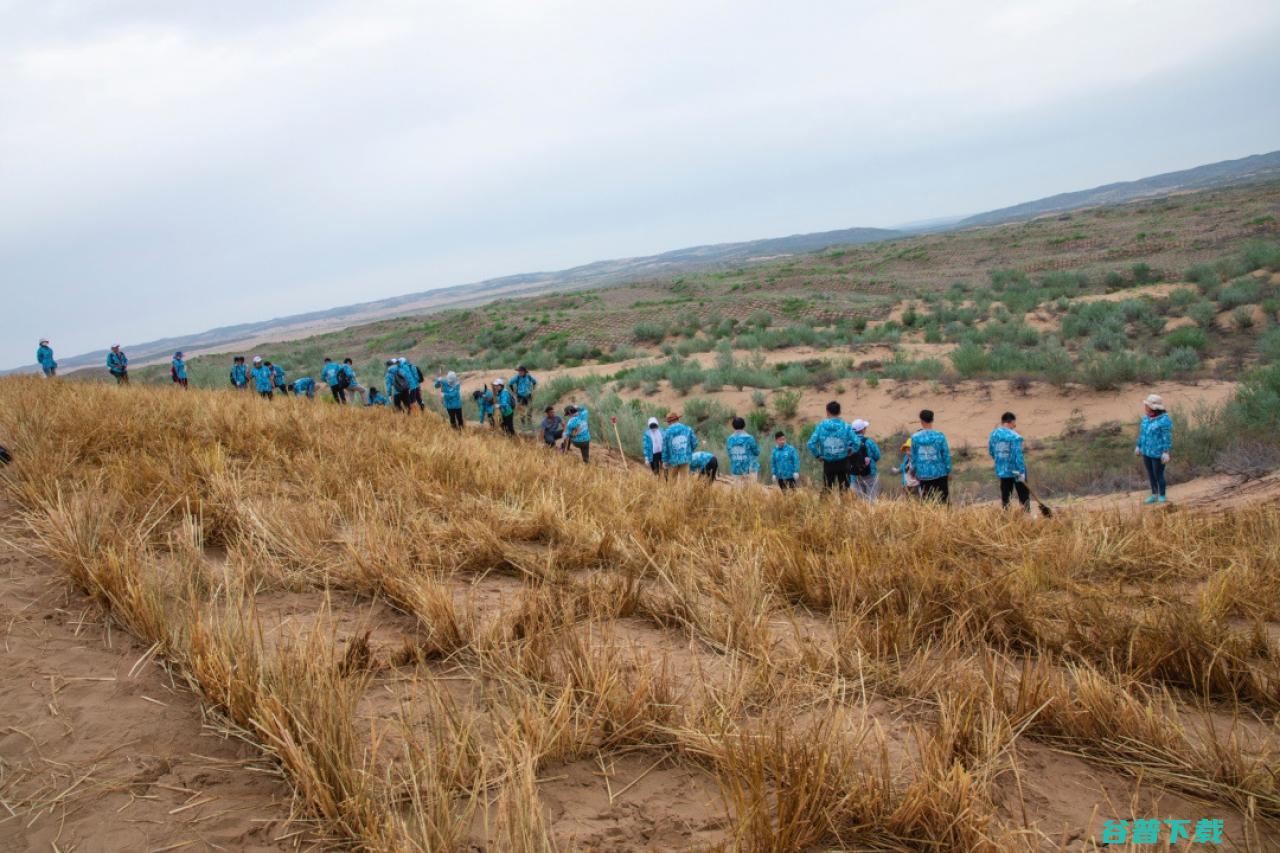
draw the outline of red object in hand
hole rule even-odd
[[[611,420],[610,418],[612,424],[616,424],[617,420],[616,416],[611,416]]]

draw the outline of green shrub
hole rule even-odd
[[[1219,272],[1211,265],[1201,263],[1188,269],[1185,276],[1187,280],[1196,284],[1202,293],[1216,290],[1221,284],[1221,278]]]
[[[753,405],[758,408],[766,407],[767,397],[764,391],[758,389],[753,391],[751,397]]]
[[[768,328],[772,323],[772,317],[767,311],[759,310],[750,315],[747,321],[747,325],[762,329]]]
[[[1164,368],[1167,373],[1177,376],[1183,376],[1196,370],[1200,364],[1200,358],[1197,350],[1191,347],[1182,346],[1171,349],[1164,359]]]
[[[981,345],[968,341],[959,346],[948,355],[957,373],[962,377],[969,378],[986,372],[989,367],[989,355]]]
[[[1254,313],[1251,307],[1246,305],[1242,305],[1234,309],[1232,313],[1232,320],[1233,324],[1238,331],[1246,331],[1252,328],[1255,323]]]
[[[1258,241],[1249,243],[1242,253],[1242,260],[1244,265],[1249,271],[1264,268],[1274,272],[1280,271],[1280,243],[1265,241]]]
[[[1280,365],[1274,365],[1254,371],[1241,384],[1230,407],[1232,411],[1247,428],[1272,437],[1280,430]]]
[[[701,397],[695,397],[685,401],[683,415],[686,423],[691,426],[712,421],[722,423],[730,418],[731,414],[727,408],[717,401]]]
[[[1280,328],[1274,328],[1259,336],[1257,343],[1258,351],[1261,358],[1267,363],[1280,363]]]
[[[1126,282],[1124,277],[1120,272],[1112,270],[1106,273],[1103,279],[1103,284],[1108,292],[1115,292],[1125,287]]]
[[[1164,336],[1164,343],[1168,351],[1180,348],[1188,348],[1198,353],[1203,351],[1207,345],[1207,336],[1201,328],[1195,327],[1181,327],[1170,332]]]
[[[1207,328],[1212,325],[1218,312],[1212,302],[1202,301],[1190,306],[1186,311],[1186,315],[1196,322],[1201,328]]]
[[[801,392],[790,390],[775,393],[772,398],[772,403],[774,411],[781,420],[791,420],[796,416],[802,397]]]
[[[636,324],[633,328],[633,338],[640,342],[657,344],[662,342],[667,336],[669,331],[666,325],[658,323],[644,322]]]
[[[755,408],[747,413],[744,417],[747,423],[747,427],[750,432],[758,434],[764,432],[769,426],[771,422],[770,415],[767,409],[761,408]]]
[[[1049,382],[1060,389],[1073,379],[1075,375],[1075,366],[1068,350],[1055,339],[1050,338],[1041,348],[1037,355],[1040,374]]]
[[[1256,303],[1261,295],[1261,286],[1259,281],[1250,277],[1235,280],[1220,290],[1217,301],[1221,310],[1231,310],[1240,306]]]
[[[907,328],[913,328],[916,324],[919,318],[919,315],[914,307],[909,307],[903,312],[901,320],[902,325]]]
[[[931,324],[924,329],[924,342],[933,344],[942,343],[943,339],[942,334],[939,328],[936,324]]]
[[[1134,284],[1141,285],[1158,282],[1163,278],[1163,274],[1159,271],[1153,268],[1148,264],[1139,262],[1132,265],[1130,270]]]
[[[1179,308],[1184,309],[1197,300],[1198,296],[1197,292],[1193,289],[1184,287],[1175,290],[1169,294],[1169,300],[1172,305]]]

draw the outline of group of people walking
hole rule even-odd
[[[871,424],[863,418],[844,421],[838,400],[826,404],[826,417],[814,429],[804,447],[821,466],[823,491],[854,492],[873,503],[880,492],[879,467],[883,452],[867,431]],[[353,397],[366,406],[391,406],[408,414],[425,410],[421,390],[426,380],[420,368],[402,356],[385,360],[384,392],[358,382],[351,357],[339,363],[325,356],[320,375],[336,403],[346,405]],[[953,460],[946,435],[935,427],[935,412],[925,408],[918,414],[919,428],[901,444],[899,465],[892,467],[906,495],[948,504]],[[714,481],[720,473],[717,455],[700,447],[699,437],[673,410],[665,415],[665,428],[655,416],[649,419],[641,441],[646,463],[655,474],[674,476],[697,474]],[[480,423],[513,436],[517,417],[525,427],[532,426],[532,400],[539,381],[521,364],[509,381],[498,378],[472,393]],[[1142,462],[1152,491],[1145,504],[1165,503],[1167,499],[1166,469],[1172,448],[1173,422],[1160,395],[1150,394],[1143,401],[1144,412],[1134,453]],[[1002,506],[1008,508],[1015,494],[1023,509],[1031,508],[1023,441],[1014,412],[1006,411],[989,437],[987,447],[999,485]],[[257,355],[247,365],[244,356],[235,356],[228,377],[233,389],[253,391],[269,400],[278,394],[314,398],[317,384],[309,375],[288,383],[284,368]],[[548,405],[538,429],[546,446],[578,450],[584,463],[589,463],[591,438],[588,409],[569,404],[560,415]],[[736,484],[758,481],[761,451],[755,437],[746,431],[745,419],[736,416],[725,444],[729,481]],[[779,429],[769,456],[770,479],[783,492],[797,487],[800,477],[800,454]],[[464,428],[462,388],[457,374],[451,371],[433,381],[452,429]],[[106,355],[106,369],[119,385],[128,384],[128,357],[116,343]],[[48,339],[39,340],[36,360],[44,377],[56,377],[58,366]],[[171,381],[185,390],[188,386],[187,364],[180,350],[171,357]]]

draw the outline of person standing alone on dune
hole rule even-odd
[[[1016,431],[1016,416],[1011,412],[1004,412],[1001,418],[1001,423],[989,436],[988,451],[994,463],[995,473],[1000,482],[1001,503],[1004,509],[1008,509],[1012,493],[1016,490],[1019,501],[1025,511],[1030,511],[1030,494],[1026,482],[1026,469],[1023,451],[1023,439]]]
[[[1134,451],[1142,460],[1149,479],[1151,494],[1144,502],[1144,504],[1166,503],[1166,479],[1165,470],[1170,458],[1173,424],[1161,397],[1151,393],[1144,399],[1144,416],[1140,425],[1139,435]]]
[[[36,359],[41,369],[43,376],[47,378],[56,376],[57,364],[54,358],[54,354],[47,339],[40,339],[36,353]]]

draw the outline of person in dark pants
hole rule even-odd
[[[911,438],[911,458],[912,470],[920,482],[921,497],[927,500],[936,500],[944,504],[949,503],[949,475],[953,466],[948,443],[944,434],[934,429],[934,412],[925,408],[919,414],[921,427]]]
[[[565,417],[569,419],[565,425],[565,436],[563,442],[566,449],[571,444],[579,450],[584,464],[589,463],[590,442],[589,421],[589,412],[585,407],[579,408],[571,404],[564,411]]]
[[[862,449],[862,439],[849,424],[840,418],[841,407],[839,402],[833,400],[826,405],[827,418],[818,424],[807,443],[807,448],[814,457],[823,461],[824,492],[830,491],[833,486],[841,492],[847,491],[851,485],[849,481],[851,461],[850,457]]]
[[[501,418],[501,430],[508,435],[514,435],[515,399],[510,390],[506,388],[503,379],[495,379],[493,384],[495,403]]]
[[[462,409],[461,386],[456,373],[450,370],[445,377],[437,377],[433,386],[440,391],[442,406],[447,412],[450,426],[456,430],[462,430],[464,426],[464,418]]]
[[[714,454],[708,451],[697,451],[692,454],[689,469],[692,474],[700,475],[713,482],[717,479],[718,471],[718,459]]]
[[[556,414],[553,406],[547,406],[544,411],[544,417],[540,425],[543,440],[547,447],[554,447],[555,443],[564,435],[564,420]]]
[[[647,463],[654,474],[661,474],[663,469],[663,440],[664,436],[657,418],[651,417],[648,422],[642,441],[642,447]]]
[[[109,372],[115,379],[118,385],[127,385],[129,381],[127,369],[128,359],[121,349],[119,344],[114,344],[106,358],[106,365]]]
[[[772,477],[783,491],[796,488],[799,469],[799,455],[797,450],[787,442],[785,432],[778,430],[775,434],[775,446],[771,453],[770,468]]]
[[[1143,503],[1148,504],[1165,503],[1167,486],[1165,470],[1170,458],[1173,424],[1161,397],[1150,393],[1143,402],[1144,413],[1134,453],[1141,457],[1150,482],[1151,494]]]
[[[989,435],[988,452],[994,462],[995,473],[1000,482],[1000,488],[1002,507],[1008,509],[1011,496],[1016,489],[1019,501],[1025,510],[1030,510],[1030,494],[1026,482],[1026,469],[1023,451],[1023,439],[1016,431],[1016,416],[1011,412],[1004,412],[1001,418],[1001,424]]]

